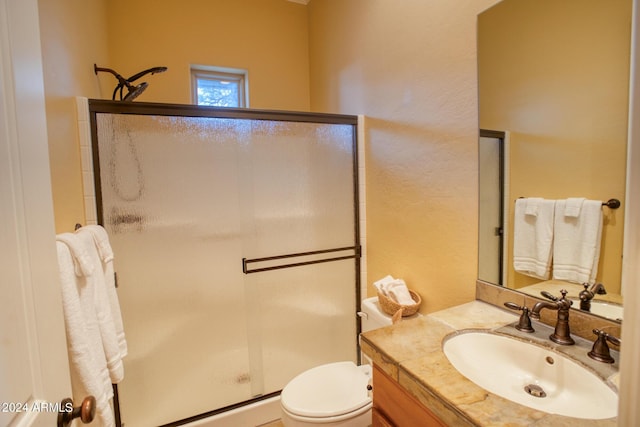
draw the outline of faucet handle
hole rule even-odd
[[[561,302],[569,307],[573,304],[573,301],[566,299],[566,295],[568,294],[568,290],[563,289],[561,291],[560,289],[561,297],[559,298],[546,291],[541,291],[541,295],[550,300],[554,302]]]
[[[607,293],[606,289],[602,283],[596,283],[594,286],[596,290],[595,293],[600,294],[598,295],[603,295],[607,294]]]
[[[525,306],[519,306],[518,304],[511,302],[505,302],[504,305],[508,308],[514,310],[523,311],[518,322],[515,326],[516,329],[525,332],[530,333],[535,332],[532,326],[529,314],[529,309]]]
[[[569,299],[566,298],[568,291],[565,289],[563,289],[560,291],[562,296],[560,300],[558,301],[564,302],[566,305],[567,303],[569,308],[572,304],[573,306],[573,301]]]
[[[582,290],[579,294],[579,299],[582,301],[589,301],[594,297],[594,293],[589,290],[589,284],[587,283],[583,283],[584,290]]]
[[[598,336],[593,345],[592,350],[588,352],[588,356],[595,360],[605,363],[614,363],[615,361],[611,355],[607,342],[608,341],[613,344],[619,346],[621,345],[621,340],[618,338],[598,329],[593,329],[593,333]]]
[[[553,295],[547,291],[542,291],[540,292],[542,296],[552,301],[558,301],[558,297],[557,297]]]

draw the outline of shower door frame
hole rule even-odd
[[[104,226],[98,139],[97,114],[121,114],[210,118],[277,121],[345,125],[352,126],[352,146],[353,158],[352,167],[354,214],[353,246],[303,253],[281,255],[269,258],[279,259],[336,252],[353,251],[353,254],[290,264],[274,267],[268,269],[286,268],[322,262],[328,262],[353,258],[355,266],[355,294],[354,321],[356,325],[356,358],[360,363],[360,347],[358,337],[361,331],[361,326],[356,313],[361,310],[361,260],[359,196],[358,137],[358,116],[337,114],[255,109],[217,107],[159,103],[129,102],[88,99],[89,119],[91,135],[91,142],[97,223]],[[172,427],[203,419],[279,395],[280,390],[170,423],[160,427]],[[114,408],[117,427],[121,427],[122,423],[120,415],[118,389],[114,383]],[[248,270],[247,263],[263,261],[263,259],[248,260],[243,258],[241,266],[245,275],[263,270]]]

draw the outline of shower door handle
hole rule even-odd
[[[342,260],[360,258],[361,254],[360,245],[336,248],[296,253],[257,258],[250,259],[246,258],[242,258],[242,269],[244,274],[247,274],[301,266]],[[257,264],[259,265],[250,269],[250,264]]]

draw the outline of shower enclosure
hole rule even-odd
[[[359,303],[359,247],[356,141],[356,116],[246,110],[143,103],[129,103],[89,100],[98,220],[108,231],[114,251],[118,290],[129,349],[125,362],[125,379],[117,386],[122,422],[135,427],[175,425],[277,394],[292,377],[313,366],[334,361],[357,359],[357,323],[355,313]]]

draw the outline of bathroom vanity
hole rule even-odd
[[[416,425],[414,420],[422,420],[424,426],[445,427],[447,426],[430,410],[413,396],[394,379],[386,373],[376,364],[373,371],[373,389],[375,390],[372,414],[372,423],[373,427],[387,427]]]
[[[575,427],[592,426],[617,426],[616,417],[595,420],[556,415],[518,404],[487,391],[465,377],[454,368],[443,351],[443,341],[446,337],[473,329],[511,335],[515,338],[526,342],[528,335],[511,327],[518,319],[519,315],[481,301],[475,301],[411,320],[406,320],[386,328],[366,332],[361,335],[361,349],[372,359],[374,366],[374,401],[373,426],[471,426],[544,425]],[[561,351],[568,352],[590,371],[597,374],[607,386],[617,391],[619,354],[615,351],[611,351],[617,361],[613,365],[590,360],[586,354],[591,347],[592,341],[575,336],[577,344]],[[537,339],[545,340],[548,326],[535,323],[538,327]],[[549,339],[549,348],[557,348]]]

